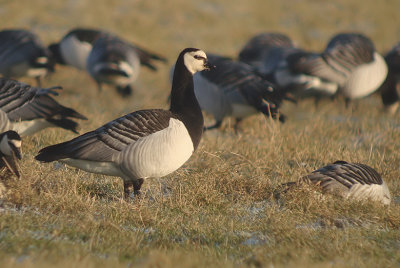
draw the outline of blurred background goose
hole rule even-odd
[[[342,33],[333,37],[328,44],[324,52],[320,54],[302,51],[297,52],[289,55],[281,66],[274,74],[277,83],[281,86],[295,88],[299,95],[306,95],[310,92],[314,95],[325,95],[332,96],[337,93],[343,96],[348,104],[352,100],[362,98],[369,95],[378,89],[387,77],[387,66],[382,56],[376,52],[375,48],[371,40],[367,37],[361,34],[355,33]]]
[[[131,95],[132,91],[131,85],[137,78],[140,71],[140,65],[143,65],[154,71],[158,68],[154,65],[153,61],[159,61],[166,62],[165,58],[154,53],[145,50],[129,43],[114,35],[108,34],[101,34],[96,40],[88,57],[86,66],[87,70],[97,83],[100,91],[103,83],[114,85],[119,93],[123,96]]]
[[[74,110],[70,108],[61,105],[54,100],[50,95],[59,95],[54,90],[61,87],[54,87],[46,89],[35,87],[31,87],[30,85],[13,80],[4,78],[0,78],[0,131],[14,130],[22,136],[26,136],[31,135],[47,127],[55,126],[63,128],[77,133],[78,123],[72,120],[73,118],[86,120],[87,118]]]
[[[276,86],[264,79],[249,65],[245,63],[232,60],[228,58],[208,53],[208,60],[215,68],[208,72],[203,72],[197,73],[194,77],[195,93],[202,109],[213,115],[216,121],[214,125],[208,127],[205,129],[211,129],[220,127],[224,118],[230,116],[236,118],[235,129],[236,131],[241,120],[249,116],[260,112],[268,117],[270,116],[284,123],[285,116],[280,113],[279,108],[284,96],[283,91],[276,90]]]
[[[42,43],[38,36],[31,32],[26,30],[12,29],[0,31],[0,73],[4,77],[13,78],[17,78],[25,76],[32,77],[36,79],[39,87],[41,84],[41,78],[48,74],[49,72],[54,71],[54,62],[52,59],[50,51]]]

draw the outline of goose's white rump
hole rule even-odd
[[[354,184],[345,195],[346,198],[357,200],[364,200],[369,199],[375,201],[381,202],[386,205],[389,205],[391,201],[391,196],[388,188],[386,183],[384,181],[381,185],[373,184],[370,185],[366,184]]]

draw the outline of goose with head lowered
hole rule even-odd
[[[283,123],[285,117],[279,111],[279,107],[284,97],[284,91],[277,91],[276,86],[264,79],[248,64],[213,54],[208,54],[209,63],[217,67],[209,72],[203,72],[197,73],[194,77],[195,93],[202,109],[212,114],[216,120],[215,124],[206,128],[207,129],[219,128],[224,118],[228,116],[236,118],[235,129],[236,131],[242,119],[260,112],[266,116],[278,119]]]
[[[284,185],[289,187],[286,190],[300,183],[311,183],[320,186],[323,192],[333,193],[348,199],[357,200],[371,200],[379,202],[385,205],[389,205],[391,201],[391,196],[387,185],[378,172],[370,166],[359,163],[349,163],[345,161],[337,161],[332,164],[322,167],[303,177],[297,182],[291,182]]]
[[[13,174],[18,177],[21,177],[18,169],[17,160],[21,160],[21,138],[17,132],[10,130],[0,134],[0,169],[6,168]]]
[[[88,56],[86,66],[88,72],[97,83],[100,91],[103,83],[113,85],[122,96],[127,96],[132,94],[132,88],[131,84],[138,78],[140,70],[140,66],[143,65],[154,71],[158,70],[152,61],[155,60],[166,62],[166,59],[160,56],[145,50],[122,39],[112,34],[102,34],[93,44],[93,48]]]
[[[4,77],[17,78],[24,76],[32,77],[36,79],[39,87],[40,85],[40,79],[50,72],[54,71],[54,63],[52,59],[50,51],[43,44],[37,35],[27,30],[13,29],[0,31],[0,72]]]
[[[0,78],[0,131],[13,130],[17,132],[22,136],[26,136],[31,135],[47,127],[60,127],[77,133],[78,123],[72,120],[73,118],[86,120],[87,118],[74,110],[60,104],[53,99],[50,95],[58,95],[55,89],[61,89],[61,87],[54,87],[45,89],[31,86],[27,84],[10,79]]]
[[[156,109],[142,110],[131,113],[114,120],[95,130],[82,135],[69,141],[47,147],[41,150],[35,158],[40,161],[45,162],[59,161],[89,172],[122,177],[124,184],[125,199],[129,197],[131,193],[138,194],[145,178],[166,176],[182,166],[190,157],[199,144],[202,135],[204,122],[201,110],[194,93],[193,76],[198,71],[210,69],[206,54],[201,50],[194,48],[186,48],[178,56],[172,84],[170,110]]]

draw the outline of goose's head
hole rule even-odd
[[[184,59],[184,64],[189,72],[193,74],[197,72],[205,70],[209,70],[215,67],[216,66],[213,66],[208,63],[207,56],[205,52],[199,49],[193,48],[186,48],[186,49],[182,51]]]
[[[3,155],[10,156],[14,155],[16,158],[21,159],[21,138],[17,132],[13,131],[8,131],[3,133],[0,137],[0,150]]]

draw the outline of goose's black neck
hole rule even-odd
[[[171,100],[170,111],[176,115],[185,125],[191,137],[195,149],[196,149],[200,141],[202,134],[204,122],[201,109],[194,93],[194,88],[193,75],[189,72],[184,63],[184,53],[181,53],[176,63],[173,78],[171,94]]]

